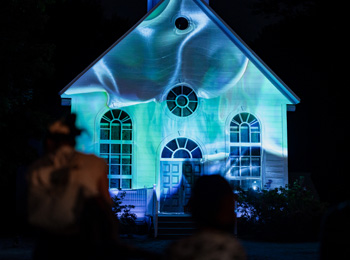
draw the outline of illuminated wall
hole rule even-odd
[[[190,139],[201,148],[202,158],[197,160],[202,165],[201,174],[219,173],[229,178],[231,165],[228,161],[230,150],[230,123],[234,116],[243,112],[251,113],[258,119],[261,127],[261,172],[259,188],[269,181],[273,187],[284,185],[288,182],[287,147],[287,104],[296,104],[298,100],[293,93],[277,84],[279,79],[262,66],[259,58],[255,60],[253,54],[245,50],[239,39],[222,27],[222,21],[216,17],[208,7],[199,0],[164,0],[153,12],[149,13],[123,37],[104,53],[97,60],[62,91],[62,97],[72,98],[72,112],[78,113],[78,125],[87,130],[78,141],[78,149],[100,155],[100,119],[110,109],[120,109],[129,114],[133,124],[133,141],[132,188],[150,187],[154,184],[163,185],[162,175],[164,171],[162,161],[172,161],[162,157],[163,148],[171,141],[178,138]],[[180,22],[177,18],[186,18],[188,25],[179,29],[175,24]],[[181,151],[182,156],[187,156],[186,151]],[[184,86],[189,90],[179,87]]]

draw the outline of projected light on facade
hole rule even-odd
[[[162,211],[181,212],[189,197],[192,184],[199,175],[218,173],[226,177],[234,187],[262,189],[267,181],[274,187],[283,186],[288,182],[287,147],[287,105],[297,104],[299,100],[295,95],[244,43],[202,0],[164,0],[90,66],[61,92],[62,98],[71,98],[72,112],[77,113],[79,126],[87,130],[78,140],[78,148],[85,152],[96,153],[108,162],[110,188],[135,189],[156,184],[159,192]]]

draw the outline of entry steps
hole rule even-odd
[[[174,239],[183,237],[188,236],[194,233],[195,229],[195,225],[190,215],[188,214],[159,214],[158,217],[158,238],[169,239]]]

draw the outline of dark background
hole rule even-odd
[[[42,153],[41,144],[47,124],[55,118],[67,112],[60,104],[58,92],[62,89],[141,18],[147,13],[147,0],[16,0],[5,0],[0,3],[1,71],[0,124],[2,136],[0,156],[0,175],[1,231],[20,230],[24,221],[24,211],[23,202],[25,187],[23,180],[26,167]],[[288,113],[289,170],[291,178],[301,175],[309,176],[321,200],[333,204],[349,199],[349,189],[346,180],[345,162],[347,152],[345,127],[347,123],[345,83],[341,78],[341,71],[344,49],[339,45],[342,40],[340,14],[342,7],[315,0],[252,0],[246,1],[210,0],[211,7],[301,99],[301,103],[296,106],[296,111]]]

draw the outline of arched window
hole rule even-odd
[[[100,156],[105,159],[108,165],[109,171],[108,175],[110,188],[119,188],[128,189],[132,188],[132,164],[133,158],[132,151],[133,153],[132,132],[132,122],[130,116],[125,112],[119,109],[115,109],[106,112],[102,117],[100,121],[100,144],[99,148]]]
[[[262,160],[261,137],[261,131],[260,124],[256,117],[249,113],[244,112],[234,116],[230,123],[230,149],[229,160],[230,170],[227,176],[232,186],[236,189],[239,187],[246,190],[250,188],[257,189],[261,189],[261,170]]]
[[[202,154],[201,150],[197,144],[193,141],[187,138],[177,138],[167,143],[167,144],[164,148],[161,155],[161,158],[174,158],[172,159],[180,158],[189,159],[202,158]]]

